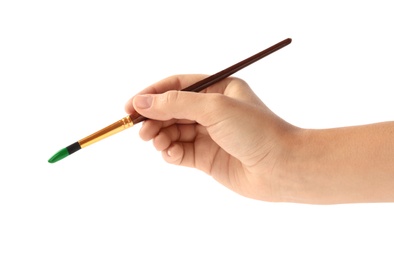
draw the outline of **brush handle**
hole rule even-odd
[[[199,92],[208,87],[228,77],[238,71],[257,61],[282,48],[291,43],[291,37],[284,40],[258,53],[235,64],[202,80],[197,82],[182,90],[182,91],[186,91]]]
[[[291,43],[291,37],[284,40],[258,53],[235,64],[227,68],[193,84],[181,90],[182,91],[199,92],[212,85],[228,77],[238,71],[257,61],[282,48]],[[134,125],[143,121],[147,119],[146,117],[142,116],[136,112],[132,114],[131,113],[130,117]]]
[[[131,113],[130,117],[133,123],[133,125],[137,124],[147,119],[147,118],[141,115],[136,112],[132,114]]]

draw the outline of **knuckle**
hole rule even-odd
[[[217,123],[217,121],[220,121],[224,115],[228,112],[229,102],[229,98],[221,94],[207,94],[210,96],[208,102],[205,102],[201,112],[199,116],[199,121],[204,122],[206,126],[213,125]]]
[[[214,110],[222,109],[226,107],[228,103],[228,97],[224,96],[226,95],[218,94],[212,94],[210,102],[208,103],[210,107]]]
[[[175,102],[179,99],[179,91],[170,91],[166,92],[163,96],[162,103],[165,105],[171,104]]]

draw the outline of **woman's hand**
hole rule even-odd
[[[145,140],[152,140],[157,150],[162,151],[163,158],[169,163],[197,168],[209,174],[219,182],[243,196],[266,201],[279,201],[321,204],[365,202],[394,202],[394,122],[387,122],[358,126],[315,130],[298,128],[286,122],[269,110],[243,80],[235,78],[227,78],[199,93],[178,91],[206,77],[202,75],[181,75],[167,78],[147,88],[129,101],[126,106],[126,111],[131,114],[136,112],[150,119],[145,121],[140,131],[140,136]]]
[[[284,173],[282,167],[285,163],[288,143],[294,143],[290,139],[299,129],[287,123],[270,111],[252,91],[246,83],[240,79],[234,78],[228,78],[208,88],[202,93],[198,93],[178,91],[206,77],[202,75],[181,75],[167,78],[151,86],[130,100],[126,106],[126,112],[131,113],[135,111],[151,120],[145,121],[140,131],[140,135],[143,140],[152,140],[156,149],[162,152],[163,159],[173,164],[197,168],[209,174],[219,182],[238,193],[247,197],[269,201],[281,201],[281,185],[280,180]]]

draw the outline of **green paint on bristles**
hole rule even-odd
[[[48,161],[50,163],[54,163],[68,156],[69,154],[68,150],[66,149],[68,148],[64,148],[62,149],[52,156]]]

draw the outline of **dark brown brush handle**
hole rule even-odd
[[[130,115],[131,119],[132,119],[133,125],[137,124],[147,119],[147,118],[141,115],[136,112],[134,112],[134,113]]]
[[[198,92],[228,77],[236,72],[257,61],[282,48],[291,43],[291,37],[284,40],[256,54],[223,70],[206,78],[191,85],[181,90],[181,91]],[[148,119],[135,112],[134,114],[130,115],[134,125]]]

